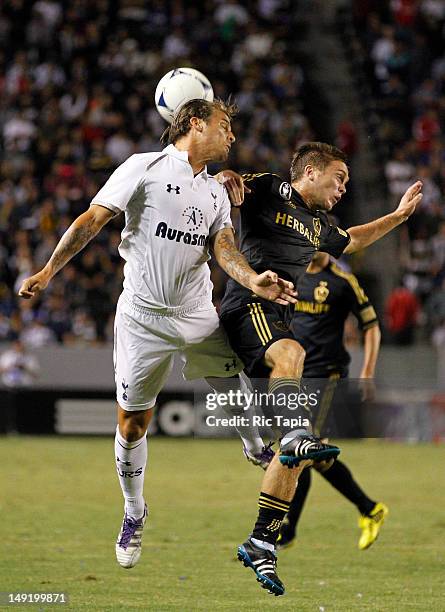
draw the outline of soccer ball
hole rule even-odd
[[[197,70],[191,68],[185,67],[173,69],[163,76],[156,87],[155,96],[155,101],[156,107],[161,116],[169,123],[171,123],[175,112],[186,102],[193,99],[204,99],[212,102],[214,97],[212,86],[206,76]]]

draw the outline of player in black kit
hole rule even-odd
[[[241,219],[240,249],[254,270],[267,269],[271,260],[284,279],[292,281],[297,288],[300,277],[304,274],[313,254],[320,249],[336,257],[340,256],[350,241],[349,233],[330,224],[326,213],[321,210],[313,210],[306,204],[297,191],[277,175],[265,173],[243,176],[244,182],[251,190],[240,209]],[[286,307],[269,308],[266,301],[258,298],[239,284],[229,279],[221,305],[220,315],[232,345],[246,364],[245,371],[251,377],[269,376],[270,368],[263,358],[269,346],[281,338],[294,338],[283,324],[294,312]]]
[[[297,150],[292,161],[290,183],[275,175],[266,173],[245,176],[245,184],[249,188],[241,212],[240,249],[254,270],[265,270],[268,261],[274,261],[274,269],[284,278],[293,282],[298,290],[298,282],[316,250],[323,250],[337,258],[342,252],[351,253],[367,247],[406,220],[414,211],[421,198],[422,183],[418,181],[407,190],[395,211],[371,222],[345,231],[329,224],[327,215],[346,191],[349,174],[344,153],[335,147],[322,143],[306,143]],[[221,318],[233,347],[246,365],[246,372],[251,376],[267,376],[269,380],[269,396],[286,398],[299,393],[305,353],[305,346],[297,341],[285,327],[291,313],[284,307],[272,308],[264,301],[235,283],[229,283],[221,305]],[[265,472],[258,504],[259,514],[251,535],[238,549],[238,558],[248,567],[253,569],[261,586],[276,595],[284,594],[284,587],[276,573],[275,547],[280,527],[294,494],[299,474],[310,462],[305,459],[322,459],[338,455],[339,449],[324,446],[319,439],[311,435],[306,426],[285,433],[280,442],[280,449]],[[231,172],[222,175],[230,180]],[[234,202],[240,199],[235,192]]]
[[[306,272],[301,278],[298,285],[298,297],[290,327],[293,336],[307,348],[303,374],[304,379],[327,379],[324,396],[325,405],[314,425],[314,430],[319,433],[328,414],[337,380],[347,377],[350,358],[343,341],[345,322],[351,311],[355,316],[364,335],[364,359],[360,376],[361,380],[373,379],[380,343],[380,332],[376,313],[355,276],[344,271],[331,261],[328,253],[316,252]],[[313,467],[335,488],[354,504],[360,512],[359,523],[361,534],[358,545],[361,550],[368,548],[376,539],[389,509],[382,503],[371,500],[356,483],[346,465],[337,459],[332,463],[314,463]],[[281,526],[277,548],[283,548],[292,544],[296,534],[296,529],[311,483],[311,468],[302,471],[290,509]]]

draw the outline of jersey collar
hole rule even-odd
[[[295,201],[312,214],[316,216],[317,211],[319,210],[312,210],[305,201],[299,192],[293,187],[292,188],[292,199]]]
[[[188,156],[188,151],[181,151],[176,148],[173,144],[171,144],[164,148],[162,152],[167,154],[175,158],[185,162],[189,165]],[[194,178],[201,175],[206,181],[208,177],[207,166],[205,165],[203,170]]]

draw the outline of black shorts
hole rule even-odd
[[[238,355],[245,365],[245,372],[251,378],[264,378],[269,376],[271,370],[264,364],[264,355],[270,345],[281,339],[294,339],[289,327],[293,312],[293,307],[279,305],[252,295],[247,303],[231,311],[226,311],[221,314],[221,320],[233,349]]]

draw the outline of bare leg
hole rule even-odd
[[[264,476],[258,502],[259,512],[252,534],[238,549],[238,559],[246,566],[254,570],[258,580],[264,588],[277,595],[282,595],[285,591],[284,586],[276,574],[276,564],[275,547],[282,522],[295,492],[298,478],[304,468],[312,463],[308,461],[301,461],[298,466],[291,469],[282,466],[276,453]],[[266,353],[266,363],[271,369],[269,392],[273,386],[281,391],[286,391],[290,388],[299,391],[299,383],[302,373],[305,352],[302,347],[296,341],[289,339],[282,339],[271,345]]]
[[[265,474],[263,480],[261,490],[270,495],[289,502],[292,500],[296,489],[298,478],[304,468],[311,465],[313,461],[301,461],[299,465],[290,469],[281,465],[278,457],[280,453],[276,453]]]
[[[304,364],[305,351],[298,342],[291,340],[284,339],[278,341],[271,345],[266,353],[265,358],[266,363],[271,369],[270,379],[283,379],[294,380],[297,387],[301,378]],[[264,476],[261,491],[272,496],[290,502],[294,495],[297,484],[298,477],[301,472],[306,466],[311,465],[311,461],[305,462],[300,462],[299,466],[290,469],[281,465],[278,459],[278,452],[270,465]]]
[[[146,432],[153,415],[153,408],[139,411],[129,411],[124,409],[118,404],[118,419],[119,431],[123,438],[129,442],[132,442],[141,438]]]

